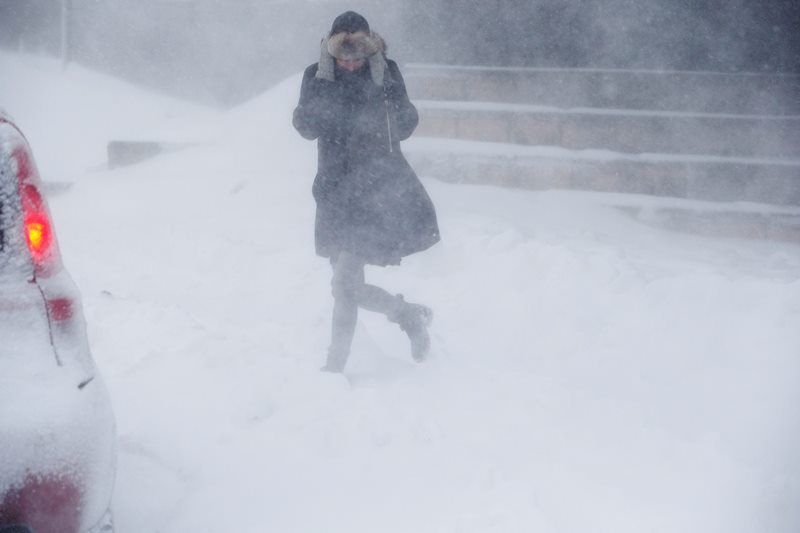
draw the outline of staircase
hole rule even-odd
[[[491,184],[532,189],[572,189],[643,194],[720,202],[755,202],[793,208],[800,205],[800,75],[635,71],[589,69],[495,68],[409,64],[404,71],[409,93],[420,111],[420,126],[404,149],[419,173],[454,182]]]

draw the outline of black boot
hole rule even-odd
[[[421,363],[427,357],[430,346],[430,340],[427,328],[432,321],[433,313],[429,307],[419,304],[405,302],[402,295],[397,295],[398,304],[398,308],[395,314],[391,319],[399,324],[400,328],[408,335],[411,345],[411,353],[414,360]]]

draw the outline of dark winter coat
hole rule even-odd
[[[317,75],[319,64],[308,66],[303,78],[299,104],[294,112],[293,123],[298,132],[307,139],[318,139],[318,170],[312,190],[317,206],[315,234],[317,254],[334,259],[342,250],[359,255],[369,263],[379,265],[398,264],[402,257],[427,249],[440,239],[434,207],[427,193],[401,152],[400,141],[409,137],[418,123],[418,113],[409,100],[401,74],[395,62],[387,60],[381,76],[372,75],[370,63],[352,74],[336,66],[330,81]],[[382,86],[375,83],[382,77]]]

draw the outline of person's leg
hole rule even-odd
[[[391,319],[397,314],[401,305],[397,296],[391,294],[382,288],[364,283],[362,277],[362,282],[358,289],[357,295],[358,301],[358,305],[366,310],[384,314]]]
[[[357,321],[358,307],[386,315],[387,319],[398,324],[407,334],[411,343],[412,357],[417,361],[423,361],[427,355],[430,343],[427,328],[432,319],[432,310],[424,305],[406,302],[402,295],[393,295],[379,287],[365,284],[364,270],[365,262],[361,257],[348,252],[341,252],[332,263],[334,272],[332,282],[334,301],[331,341],[326,364],[322,369],[333,372],[341,372],[345,367],[350,351]]]
[[[357,320],[359,287],[363,285],[364,273],[363,275],[364,263],[359,257],[347,252],[341,252],[333,262],[332,290],[334,299],[332,323],[331,342],[328,352],[327,360],[323,370],[334,372],[341,372],[345,367],[350,350]]]

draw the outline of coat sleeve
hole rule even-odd
[[[412,133],[417,126],[419,119],[417,110],[410,100],[408,96],[404,81],[396,62],[389,60],[387,62],[390,74],[390,81],[387,85],[387,95],[394,112],[394,117],[398,135],[401,141],[407,139]]]
[[[316,78],[317,64],[306,68],[302,82],[299,102],[293,113],[293,125],[300,135],[307,139],[312,140],[319,137],[335,127],[335,117],[330,108],[325,102],[322,85],[329,82]]]

